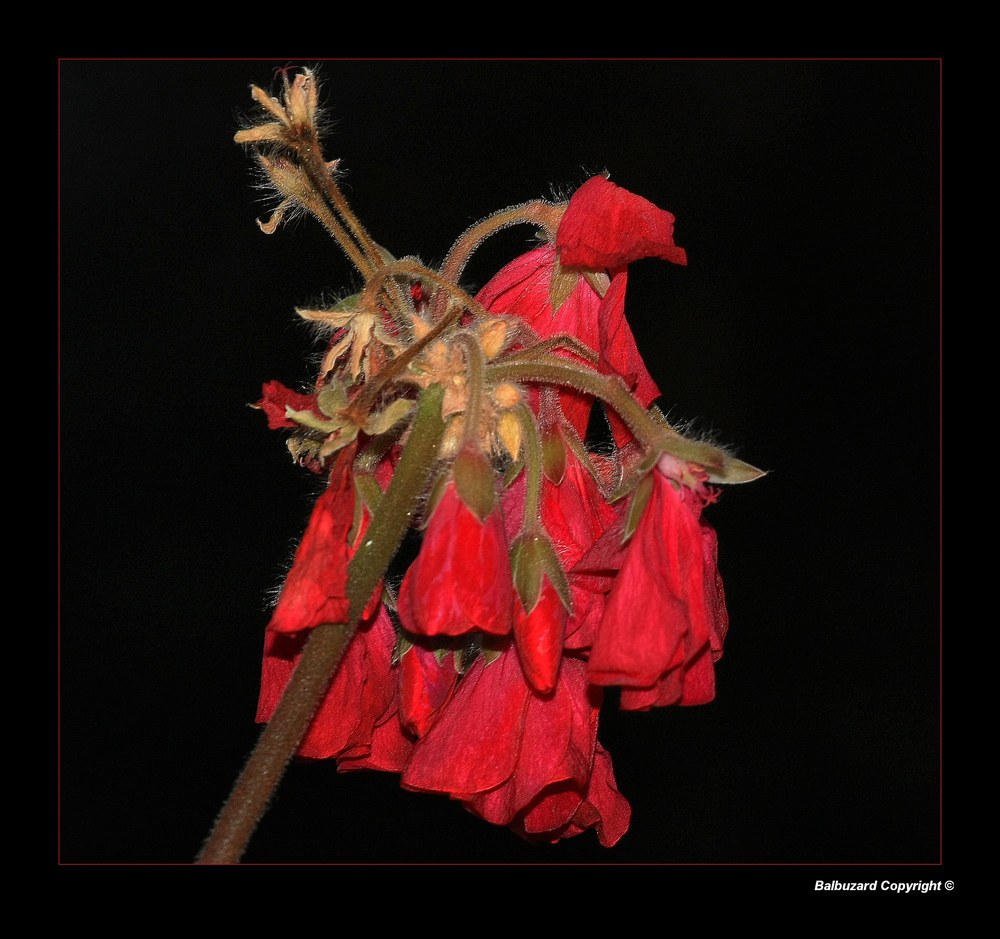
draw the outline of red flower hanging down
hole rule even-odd
[[[415,634],[456,636],[475,630],[498,635],[509,633],[512,627],[514,592],[502,515],[497,509],[482,522],[459,496],[454,482],[450,480],[429,522],[419,554],[405,575],[399,591],[398,612],[405,628]]]
[[[497,486],[500,470],[497,423],[464,445],[426,526],[420,550],[401,582],[397,606],[401,633],[381,604],[381,586],[375,591],[298,751],[308,758],[335,758],[341,770],[371,768],[400,772],[406,789],[446,794],[476,815],[531,840],[554,841],[593,829],[603,846],[614,845],[628,829],[631,808],[616,786],[610,757],[596,739],[604,685],[620,685],[623,710],[705,703],[714,697],[714,671],[728,623],[713,530],[700,519],[703,505],[714,498],[700,469],[664,454],[649,474],[650,496],[631,538],[622,545],[627,503],[611,506],[605,498],[651,452],[609,411],[617,447],[603,457],[591,454],[589,467],[568,444],[552,466],[543,460],[537,518],[524,519],[528,472],[521,471],[509,485]],[[566,205],[553,243],[540,246],[509,263],[476,296],[490,314],[519,318],[528,328],[509,332],[522,347],[564,335],[593,350],[593,357],[562,347],[541,351],[619,379],[644,409],[661,394],[640,355],[624,312],[628,263],[651,256],[686,265],[686,251],[673,243],[674,217],[598,175],[581,186]],[[370,517],[364,511],[352,545],[347,542],[355,520],[354,459],[369,444],[364,434],[336,456],[267,630],[258,721],[271,720],[313,627],[348,620],[347,566],[363,537]],[[270,381],[258,403],[274,429],[300,426],[286,417],[286,408],[319,414],[317,400]],[[583,439],[594,399],[568,385],[554,385],[565,420]],[[536,382],[526,382],[526,398],[544,432],[572,437]],[[397,443],[390,456],[368,461],[385,489],[404,444]],[[410,290],[419,312],[429,299],[419,286]],[[519,590],[514,589],[510,553],[514,543]],[[495,421],[499,403],[481,422]]]
[[[626,546],[589,659],[588,672],[590,680],[599,685],[622,685],[621,708],[635,710],[678,703],[684,705],[707,703],[715,696],[713,663],[721,654],[722,642],[728,622],[714,555],[715,534],[698,520],[707,494],[674,482],[658,469],[652,471],[652,492],[633,537]],[[664,456],[659,466],[673,467],[678,462]]]
[[[563,264],[595,270],[615,270],[641,258],[657,257],[681,265],[687,264],[686,251],[673,243],[674,217],[670,212],[660,209],[651,202],[616,185],[603,176],[597,175],[585,182],[573,195],[558,229],[556,242]]]
[[[624,314],[628,262],[648,257],[659,257],[685,266],[687,252],[673,243],[674,216],[598,175],[587,181],[571,198],[557,232],[556,245],[544,245],[517,258],[495,275],[477,295],[477,300],[492,313],[521,317],[542,339],[564,334],[572,336],[598,353],[598,369],[607,374],[618,374],[644,408],[661,395],[644,364]],[[567,419],[581,437],[585,436],[592,400],[590,396],[569,388],[560,390],[560,401]],[[612,272],[611,284],[601,296],[578,269]],[[557,309],[553,307],[553,280],[557,276],[573,284]],[[632,436],[614,413],[610,415],[619,446]]]
[[[343,659],[298,750],[298,756],[315,759],[337,758],[341,770],[367,768],[400,772],[406,763],[411,744],[403,733],[398,719],[399,697],[396,673],[391,664],[397,636],[386,611],[381,606],[376,616],[360,626],[348,646]],[[289,635],[270,631],[266,633],[260,696],[256,719],[263,724],[271,719],[302,653],[308,634]]]
[[[297,551],[268,628],[272,632],[293,633],[312,628],[322,623],[341,623],[346,621],[349,605],[346,593],[349,552],[348,535],[354,519],[355,493],[351,471],[356,447],[352,444],[340,451],[332,469],[328,486],[316,502],[305,533]]]
[[[596,735],[600,691],[587,686],[584,662],[574,659],[565,659],[558,684],[550,695],[538,695],[527,683],[514,649],[510,644],[491,665],[479,658],[460,682],[456,692],[426,736],[417,742],[402,778],[403,787],[446,794],[462,802],[468,810],[492,823],[509,826],[526,838],[554,841],[595,827],[602,845],[612,846],[627,830],[630,808],[615,787],[609,761],[597,752]]]

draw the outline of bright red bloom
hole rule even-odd
[[[613,844],[627,827],[628,804],[608,796],[614,780],[602,762],[595,792],[590,789],[595,766],[597,719],[601,692],[587,685],[584,662],[571,658],[564,661],[559,681],[550,695],[540,696],[529,687],[513,647],[509,646],[489,666],[481,656],[462,679],[455,694],[429,732],[415,746],[401,781],[405,788],[443,793],[461,801],[469,811],[495,824],[508,825],[526,837],[556,840],[596,826],[604,844]]]
[[[354,519],[355,493],[351,471],[355,448],[352,444],[339,452],[332,468],[328,486],[316,502],[305,533],[299,545],[268,628],[272,632],[292,633],[312,628],[322,623],[346,623],[349,604],[346,592],[349,556],[348,535]]]
[[[482,522],[460,499],[454,481],[449,481],[428,525],[419,554],[406,573],[399,591],[398,611],[405,629],[420,635],[459,635],[475,630],[496,634],[510,633],[513,620],[514,591],[502,514],[496,509]]]
[[[605,847],[612,847],[628,830],[631,811],[630,805],[617,789],[610,756],[597,741],[592,772],[587,790],[579,802],[574,790],[562,791],[553,788],[511,824],[512,829],[528,840],[553,842],[578,835],[591,828],[595,829],[599,842]]]
[[[646,408],[661,394],[644,364],[624,314],[627,263],[644,257],[659,257],[680,264],[686,264],[686,251],[673,244],[673,215],[597,175],[586,182],[571,198],[557,232],[556,245],[544,245],[515,259],[494,276],[479,293],[476,300],[492,313],[521,317],[543,340],[561,334],[571,335],[598,353],[598,370],[621,376],[630,392]],[[602,297],[584,277],[579,277],[557,309],[553,309],[552,290],[554,276],[573,276],[573,268],[612,271],[613,279]],[[565,416],[581,437],[585,435],[593,398],[569,387],[558,392]],[[610,415],[616,441],[622,446],[632,435],[616,415]],[[564,352],[565,357],[579,361],[572,353]]]
[[[603,176],[595,176],[582,185],[572,197],[558,229],[556,242],[563,265],[597,270],[616,270],[639,258],[656,257],[684,266],[687,262],[685,249],[675,246],[673,238],[674,216],[651,202],[612,183]]]
[[[601,625],[590,655],[588,670],[592,683],[623,686],[621,706],[627,710],[674,704],[704,704],[714,697],[713,643],[721,654],[721,639],[724,632],[724,601],[717,587],[717,570],[708,567],[708,548],[715,542],[705,536],[700,522],[701,496],[684,485],[677,487],[658,470],[652,471],[653,489],[635,533],[625,548],[622,563],[610,593]]]
[[[396,640],[395,631],[385,609],[381,607],[375,619],[361,625],[351,640],[331,684],[298,750],[300,756],[317,759],[334,758],[345,761],[342,769],[370,767],[394,771],[401,771],[409,752],[410,743],[403,735],[396,714],[398,707],[397,676],[391,664]],[[309,634],[287,635],[268,630],[266,634],[261,689],[256,720],[263,723],[270,720],[286,688]]]

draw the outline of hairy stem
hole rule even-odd
[[[550,359],[497,364],[489,367],[488,372],[495,380],[523,381],[568,386],[601,399],[615,410],[643,446],[665,452],[713,470],[723,471],[729,458],[724,452],[710,445],[680,436],[669,424],[653,419],[631,394],[618,376],[603,375],[580,365],[558,362]]]
[[[486,360],[478,339],[466,330],[460,330],[456,337],[461,343],[464,349],[466,368],[466,379],[467,397],[465,409],[465,420],[464,439],[465,443],[478,441],[478,436]]]
[[[523,527],[526,532],[532,530],[537,526],[540,515],[540,500],[542,481],[542,451],[538,423],[530,408],[521,403],[515,410],[522,429],[522,448],[526,477],[526,484]]]
[[[239,861],[286,768],[302,740],[353,635],[363,609],[389,566],[415,513],[433,466],[444,427],[441,415],[443,389],[433,385],[421,395],[408,446],[404,450],[388,490],[379,502],[363,541],[348,568],[347,592],[350,604],[347,624],[323,624],[313,630],[281,701],[235,785],[195,863],[204,864],[233,864]]]
[[[478,222],[465,231],[451,248],[441,268],[441,277],[453,283],[457,283],[470,257],[486,238],[516,224],[535,224],[542,227],[551,241],[555,240],[557,228],[565,207],[540,200],[536,200],[499,211]]]

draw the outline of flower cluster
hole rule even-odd
[[[708,703],[728,622],[713,530],[701,515],[719,492],[711,484],[752,480],[760,471],[673,429],[651,405],[661,393],[648,373],[624,314],[628,264],[650,256],[685,265],[686,251],[674,244],[672,215],[600,176],[589,178],[566,203],[532,202],[499,213],[463,234],[438,271],[381,250],[350,212],[336,182],[337,161],[323,162],[315,133],[317,94],[309,72],[286,82],[283,102],[253,89],[270,120],[236,137],[254,148],[282,197],[277,217],[261,227],[271,232],[289,208],[311,211],[339,241],[366,281],[363,291],[331,309],[298,311],[331,331],[328,350],[314,388],[300,393],[269,381],[258,404],[272,428],[289,428],[292,456],[326,479],[267,629],[258,721],[271,721],[315,629],[339,624],[350,641],[297,751],[303,758],[335,759],[342,770],[369,768],[399,773],[406,789],[445,794],[482,818],[533,840],[555,841],[591,829],[610,847],[628,830],[630,812],[596,732],[604,686],[619,686],[622,709]],[[500,270],[474,298],[460,287],[461,269],[485,237],[519,221],[537,226],[541,243]],[[611,452],[590,453],[584,443],[595,399],[606,408],[615,442]],[[423,530],[419,552],[403,571],[391,568],[404,531],[413,523]]]

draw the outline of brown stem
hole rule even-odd
[[[300,660],[281,700],[238,780],[197,860],[196,864],[233,864],[238,863],[290,760],[296,751],[356,628],[342,624],[324,624],[315,628],[305,646]]]
[[[441,279],[456,285],[470,257],[486,238],[516,224],[536,224],[543,228],[550,241],[555,241],[558,226],[565,209],[565,205],[555,205],[540,200],[536,200],[499,211],[473,225],[463,233],[451,248],[440,271]],[[432,321],[440,316],[444,308],[444,299],[439,296],[434,301],[431,312]]]
[[[457,283],[470,257],[486,238],[500,231],[518,224],[534,224],[542,226],[550,240],[555,241],[557,228],[565,207],[537,200],[499,211],[478,222],[465,231],[451,248],[441,268],[441,277],[453,283]]]
[[[329,202],[338,216],[351,232],[367,263],[367,269],[359,267],[359,271],[366,277],[383,266],[385,262],[379,247],[350,207],[322,157],[322,153],[318,138],[313,134],[309,141],[299,149],[300,158],[314,189],[319,190]],[[404,318],[408,310],[408,303],[396,283],[390,280],[384,289],[391,309]]]
[[[195,863],[204,864],[237,864],[288,764],[298,748],[344,654],[366,604],[390,564],[415,513],[436,459],[444,426],[441,416],[443,388],[433,385],[423,392],[412,426],[410,442],[404,450],[389,487],[377,506],[364,539],[348,568],[349,624],[323,624],[313,630],[284,694],[245,767]]]

